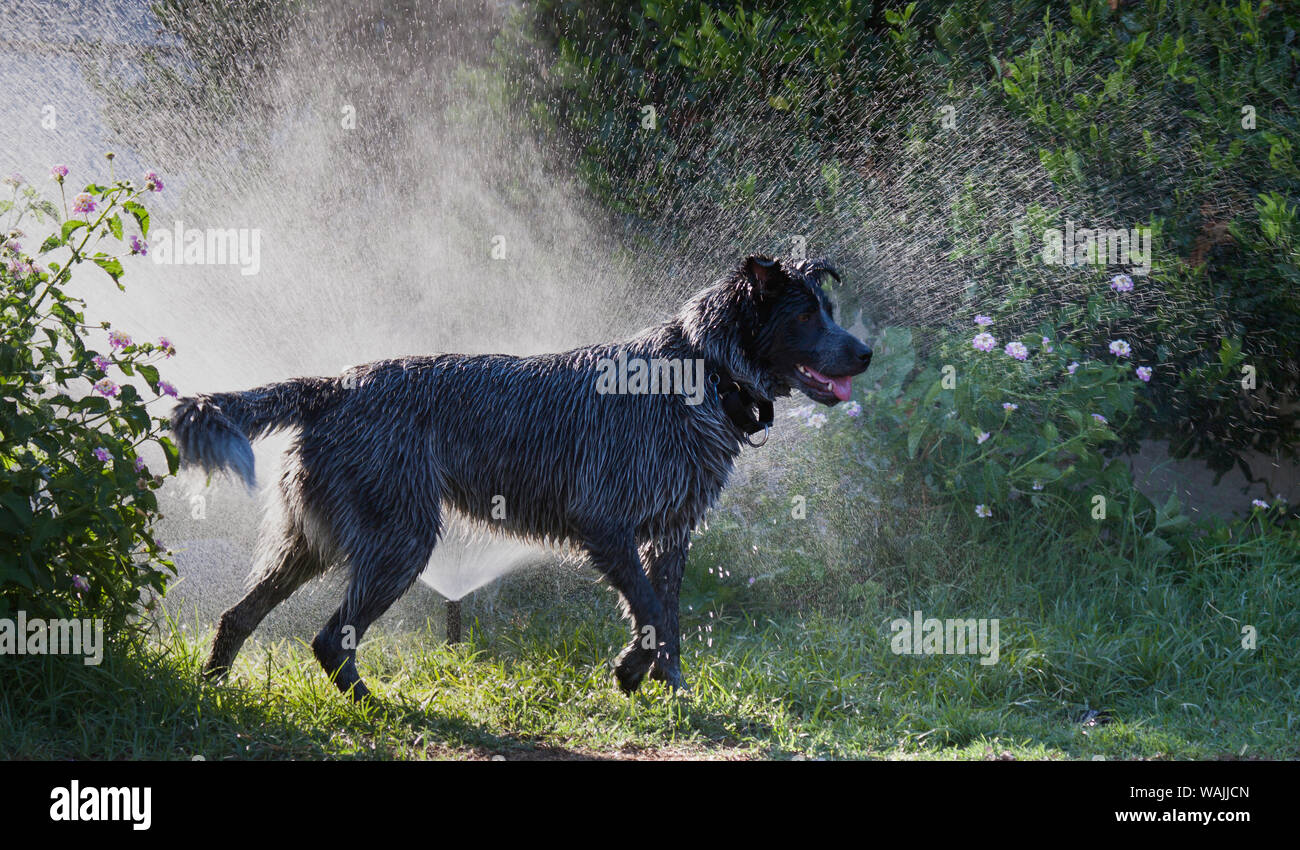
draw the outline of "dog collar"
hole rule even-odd
[[[710,374],[710,380],[719,398],[724,412],[733,425],[743,432],[746,443],[754,447],[760,447],[767,442],[774,416],[774,408],[771,401],[755,395],[732,378],[716,371]],[[760,430],[764,433],[761,441],[755,442],[749,438]]]

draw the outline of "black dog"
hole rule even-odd
[[[222,616],[205,670],[213,677],[223,676],[246,638],[273,607],[336,560],[346,560],[353,570],[344,602],[312,641],[316,656],[340,689],[361,700],[368,692],[355,667],[355,649],[365,631],[421,574],[437,541],[445,509],[454,510],[498,533],[579,547],[620,593],[634,631],[614,670],[620,686],[630,693],[647,674],[684,689],[679,657],[678,595],[692,532],[719,496],[743,443],[772,425],[772,400],[796,389],[827,406],[850,398],[850,377],[867,369],[871,349],[837,325],[819,279],[837,273],[823,262],[786,262],[751,256],[725,279],[698,294],[672,319],[625,341],[530,357],[441,355],[374,362],[332,378],[299,378],[246,391],[183,398],[171,418],[183,460],[207,469],[229,468],[253,485],[252,439],[282,427],[297,430],[279,486],[285,511],[263,534],[256,581],[250,592]]]

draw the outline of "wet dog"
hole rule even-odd
[[[823,261],[790,262],[754,256],[688,302],[675,317],[623,341],[528,357],[441,355],[379,361],[350,369],[337,378],[299,378],[240,392],[217,393],[182,399],[171,418],[182,461],[212,471],[226,468],[254,485],[252,440],[280,428],[296,431],[278,488],[285,510],[262,535],[254,584],[248,594],[221,617],[204,672],[215,679],[224,675],[245,640],[273,607],[335,562],[347,562],[352,572],[344,600],[312,642],[314,654],[342,691],[360,700],[369,694],[356,669],[356,647],[367,629],[418,577],[430,559],[448,510],[458,512],[498,533],[577,547],[619,592],[633,631],[613,670],[621,689],[631,693],[647,675],[683,689],[677,600],[692,532],[715,503],[744,444],[753,444],[772,424],[772,401],[796,390],[827,406],[850,399],[851,378],[866,370],[872,350],[837,324],[821,281],[838,273]]]

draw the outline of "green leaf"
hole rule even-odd
[[[126,201],[123,206],[136,220],[144,237],[148,237],[150,222],[150,216],[146,209],[141,205],[134,201]]]
[[[123,267],[120,262],[115,258],[107,256],[96,256],[91,259],[106,272],[116,283],[124,273]],[[119,289],[121,287],[119,282]]]
[[[106,222],[111,232],[119,241],[123,238],[123,227],[119,216],[115,214],[107,219]]]
[[[907,449],[909,458],[915,458],[919,443],[929,423],[922,410],[918,410],[913,415],[913,420],[908,434]]]
[[[64,222],[61,228],[61,238],[63,243],[66,243],[72,233],[81,228],[87,226],[87,222],[83,220],[75,219]]]

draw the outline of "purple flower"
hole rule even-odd
[[[827,416],[822,413],[814,413],[809,415],[806,421],[806,425],[813,428],[818,429],[824,426],[827,420]]]
[[[975,508],[976,515],[981,518],[987,518],[992,516],[992,510],[983,504],[978,504]]]
[[[978,314],[974,318],[975,325],[984,326],[988,326],[993,323],[993,319],[987,315]]]
[[[843,408],[846,415],[852,418],[856,418],[861,414],[862,410],[861,404],[855,401],[851,401]]]
[[[1263,509],[1267,509],[1269,506],[1269,504],[1263,500],[1257,499],[1252,500],[1252,505],[1258,508]]]
[[[1067,374],[1074,375],[1080,364],[1075,360],[1068,365],[1067,370]]]
[[[130,238],[131,254],[145,256],[148,252],[148,247],[146,242],[133,234]]]
[[[145,176],[146,184],[146,189],[156,192],[161,192],[164,187],[164,183],[154,171],[148,171]]]
[[[50,171],[52,179],[55,179],[57,182],[62,183],[64,178],[68,175],[69,171],[66,165],[59,164],[51,167]]]
[[[112,331],[109,335],[109,341],[111,346],[115,348],[125,348],[131,345],[132,341],[129,335],[120,331]]]
[[[12,173],[3,180],[4,184],[16,189],[18,188],[26,182],[22,175],[16,172]]]
[[[1092,418],[1102,425],[1108,425],[1108,420],[1101,414],[1093,413]]]
[[[107,449],[100,447],[93,450],[93,455],[99,460],[106,463],[111,460],[111,454]]]
[[[1014,341],[1007,344],[1004,349],[1007,354],[1016,359],[1022,361],[1026,360],[1028,356],[1028,348],[1018,341]]]
[[[109,360],[103,356],[97,355],[92,360],[94,365],[102,374],[106,374],[111,364]]]
[[[972,344],[975,349],[980,351],[987,352],[991,351],[996,345],[996,339],[990,334],[985,331],[973,337]]]
[[[104,378],[94,384],[93,389],[98,392],[107,397],[114,397],[118,394],[119,390],[117,385],[107,378]]]
[[[1121,273],[1113,277],[1110,282],[1110,287],[1116,292],[1126,293],[1132,291],[1134,287],[1134,283],[1132,279],[1129,275]]]
[[[1126,341],[1122,340],[1114,340],[1109,343],[1108,350],[1114,355],[1122,357],[1127,357],[1131,355],[1132,348]]]
[[[1043,481],[1035,479],[1032,485],[1032,489],[1036,491],[1040,491],[1044,489]]]
[[[88,214],[94,212],[97,207],[97,205],[93,197],[90,193],[82,192],[75,197],[72,212],[79,214]]]
[[[167,337],[160,337],[158,343],[159,347],[164,351],[165,357],[170,358],[177,352],[174,345]]]
[[[142,471],[145,467],[145,462],[143,458],[136,456],[134,463],[134,468],[136,472]]]
[[[977,437],[977,444],[982,444],[986,441],[991,438],[991,434],[988,432],[980,432]]]
[[[173,385],[166,381],[159,381],[159,387],[163,394],[173,397],[177,397],[178,394],[176,389]]]
[[[1003,409],[1008,412],[1013,412],[1018,410],[1018,404],[1007,402],[1002,404]]]
[[[73,587],[80,593],[84,593],[90,590],[89,584],[85,577],[78,575],[73,575]]]
[[[1050,339],[1044,336],[1041,339],[1043,350],[1047,353],[1053,353],[1054,349],[1051,343]]]
[[[3,247],[8,251],[18,255],[21,251],[21,243],[12,239],[5,242]]]
[[[1137,377],[1144,382],[1149,382],[1153,374],[1152,368],[1144,366],[1138,366],[1136,370]]]

